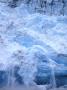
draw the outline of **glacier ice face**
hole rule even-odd
[[[31,85],[35,85],[35,81],[38,84],[42,84],[43,81],[43,84],[52,84],[54,88],[56,82],[57,80],[58,86],[60,86],[66,84],[67,84],[67,78],[64,77],[64,82],[61,78],[60,81],[58,77],[61,73],[62,76],[60,77],[67,75],[67,42],[67,17],[65,16],[49,16],[37,13],[30,13],[28,10],[28,6],[24,5],[26,4],[21,4],[21,5],[15,8],[10,8],[7,4],[3,3],[0,2],[0,75],[2,80],[3,80],[2,84],[4,84],[5,77],[8,78],[5,82],[8,86],[20,83],[21,84]],[[55,73],[58,76],[56,76],[57,78],[55,82]],[[60,83],[61,79],[63,81],[62,84]],[[4,75],[4,78],[2,78],[2,75]],[[41,81],[42,79],[42,82],[39,81]],[[36,77],[36,81],[35,79]],[[40,80],[39,79],[40,77]]]

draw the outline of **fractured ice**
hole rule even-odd
[[[28,4],[27,6],[26,3],[30,3],[28,1],[24,4],[19,2],[17,4],[19,6],[13,7],[7,4],[9,3],[13,6],[13,2],[11,1],[7,3],[6,2],[7,0],[3,3],[4,0],[1,0],[0,5],[0,87],[8,86],[23,85],[29,86],[42,85],[48,85],[53,88],[54,88],[67,85],[67,42],[67,17],[66,15],[54,16],[55,15],[49,16],[42,13],[37,13],[39,12],[32,11],[32,6],[31,8]],[[56,15],[57,11],[53,13]],[[37,1],[35,0],[28,0],[31,1]],[[16,2],[14,3],[16,4]],[[48,11],[47,12],[48,14]]]

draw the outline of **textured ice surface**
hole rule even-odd
[[[38,79],[38,81],[40,77],[45,84],[48,83],[52,84],[53,87],[56,86],[55,75],[64,75],[63,76],[63,80],[62,77],[62,76],[61,77],[59,81],[58,76],[57,78],[58,86],[63,86],[61,85],[67,84],[67,42],[67,16],[48,16],[37,13],[33,13],[33,14],[29,12],[27,6],[23,4],[22,3],[19,7],[13,8],[11,8],[4,3],[0,3],[0,72],[0,82],[2,81],[6,82],[8,86],[20,83],[20,84],[31,85],[35,85],[35,81],[38,83],[36,78],[36,81],[35,78],[36,76]],[[8,81],[4,81],[5,79],[6,76],[8,79]],[[60,84],[60,83],[61,79],[62,81],[62,84]],[[45,80],[50,82],[44,82]],[[3,73],[7,72],[7,74],[5,74]],[[64,76],[65,74],[66,78]],[[42,84],[41,81],[40,84]],[[51,77],[51,81],[50,79]],[[2,76],[3,75],[3,78]],[[8,77],[7,76],[8,74]],[[3,85],[3,82],[2,83]]]

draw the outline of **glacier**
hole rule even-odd
[[[16,7],[11,7],[10,4],[6,3],[6,1],[10,2],[10,0],[6,0],[3,2],[5,0],[1,0],[2,2],[0,2],[0,85],[1,89],[3,87],[22,86],[24,85],[29,86],[39,86],[43,89],[43,87],[44,86],[44,88],[46,90],[50,89],[49,88],[53,88],[53,90],[54,90],[54,88],[64,87],[64,90],[67,88],[67,42],[67,15],[51,15],[40,13],[37,11],[38,9],[35,11],[33,5],[31,9],[32,2],[29,6],[25,3],[27,2],[19,4],[21,3],[19,2],[18,2]],[[42,87],[39,85],[43,85]],[[33,0],[35,1],[37,0]],[[36,7],[36,4],[35,5]],[[48,87],[47,86],[48,84]]]

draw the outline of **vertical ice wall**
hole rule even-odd
[[[46,14],[51,15],[67,15],[67,0],[0,0],[3,1],[7,1],[12,2],[9,4],[13,7],[16,7],[18,3],[22,3],[20,2],[27,4],[30,8],[32,11],[36,11],[37,12]]]
[[[37,11],[41,13],[49,14],[50,15],[54,14],[55,15],[67,15],[67,0],[33,0],[29,1],[31,2],[33,6],[36,10]]]

